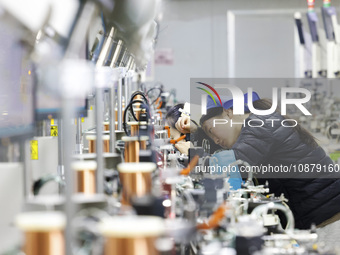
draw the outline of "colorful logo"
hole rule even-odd
[[[197,82],[197,83],[207,87],[208,88],[213,91],[219,100],[221,106],[222,106],[222,102],[220,97],[216,90],[211,86],[207,84],[201,82]],[[214,96],[213,97],[212,93],[205,89],[200,87],[196,87],[201,90],[202,90],[208,94],[213,100],[215,104],[216,107],[217,105],[217,103]]]
[[[269,115],[275,112],[279,102],[279,94],[281,101],[281,114],[286,116],[287,112],[287,105],[294,105],[305,115],[312,115],[306,108],[303,104],[308,102],[311,98],[311,92],[304,88],[288,87],[279,88],[273,87],[272,90],[272,105],[270,109],[256,109],[253,104],[254,101],[259,99],[258,95],[253,93],[253,89],[248,87],[247,94],[243,94],[243,91],[239,88],[233,85],[225,84],[219,84],[217,88],[221,91],[228,90],[232,95],[232,104],[228,106],[226,103],[222,104],[222,101],[219,95],[213,87],[207,84],[200,82],[196,82],[208,88],[213,91],[219,100],[221,106],[230,108],[232,106],[234,115],[243,115],[245,112],[245,108],[254,114],[259,115]],[[202,95],[201,100],[201,111],[202,115],[206,114],[207,106],[207,101],[205,95]],[[217,107],[217,103],[212,93],[208,90],[200,87],[195,87],[207,93],[213,100]],[[287,96],[294,93],[299,93],[301,94],[299,98],[291,98]],[[301,97],[304,93],[305,97]],[[258,97],[256,100],[256,96]]]

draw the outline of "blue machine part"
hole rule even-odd
[[[209,162],[210,168],[210,174],[212,174],[221,175],[226,173],[232,190],[236,190],[241,188],[242,180],[242,178],[239,169],[237,165],[233,166],[229,166],[236,161],[235,155],[233,150],[225,150],[216,153],[212,155]]]

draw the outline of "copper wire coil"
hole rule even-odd
[[[95,194],[96,192],[96,176],[97,162],[95,161],[90,160],[88,161],[74,161],[71,166],[72,168],[75,172],[75,192],[80,193],[91,194]]]
[[[154,244],[156,239],[155,237],[143,237],[125,238],[109,237],[111,238],[107,238],[105,243],[104,250],[104,255],[158,255],[159,253],[156,249]]]
[[[108,123],[104,123],[104,131],[109,131],[110,130],[109,127],[110,129],[110,124]],[[115,125],[115,130],[119,129],[118,128],[118,123],[116,120]]]
[[[146,150],[147,148],[147,141],[146,140],[142,140],[141,142],[140,140],[140,149],[142,150]]]
[[[140,121],[140,117],[141,111],[135,111],[135,115],[138,121],[139,119]]]
[[[138,124],[136,125],[131,125],[131,136],[138,136],[139,134],[139,125]]]
[[[151,193],[152,180],[151,173],[152,172],[139,172],[136,168],[136,172],[130,173],[121,173],[119,174],[121,182],[123,187],[122,194],[122,204],[128,205],[129,204],[132,197],[141,196],[143,196]]]
[[[138,110],[134,111],[134,112],[137,119],[138,120],[140,119],[140,115],[141,111],[139,110]],[[136,100],[141,100],[143,99],[141,95],[137,95],[133,98]],[[134,105],[136,109],[140,109],[140,103],[137,103]]]
[[[142,100],[143,99],[141,95],[135,95],[133,99],[134,100]],[[139,108],[139,105],[138,106]]]
[[[65,243],[64,239],[63,232],[59,230],[56,230],[48,232],[43,231],[39,232],[25,232],[25,244],[23,248],[23,252],[27,255],[65,255]]]
[[[158,255],[159,253],[156,248],[156,239],[164,233],[165,229],[164,221],[162,218],[153,216],[114,216],[112,217],[104,218],[101,222],[98,227],[99,230],[105,238],[104,249],[104,255]]]
[[[77,182],[76,187],[76,192],[80,193],[91,194],[95,194],[96,192],[96,181],[95,170],[78,170],[76,173],[76,178]]]
[[[89,153],[95,153],[96,151],[96,141],[95,139],[92,139],[88,140],[88,143]],[[103,139],[103,152],[105,153],[109,153],[110,151],[110,140],[105,139],[104,141]]]
[[[89,153],[95,153],[96,149],[96,140],[88,140],[88,143]]]
[[[140,146],[139,141],[130,141],[125,143],[125,152],[124,159],[125,157],[125,162],[139,162],[139,154]]]
[[[65,242],[63,233],[66,225],[66,218],[64,214],[60,212],[56,211],[35,211],[33,212],[24,212],[17,215],[15,221],[16,226],[21,230],[22,230],[25,236],[25,241],[22,247],[23,252],[27,255],[65,255]]]
[[[115,119],[118,120],[118,111],[119,110],[115,109]],[[124,116],[124,112],[125,110],[122,110],[122,116]],[[123,105],[123,109],[125,108]]]
[[[105,153],[109,153],[110,151],[110,140],[104,140],[103,143],[103,152]]]

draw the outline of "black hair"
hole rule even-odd
[[[222,107],[213,107],[215,108],[211,108],[207,110],[207,114],[203,115],[202,116],[200,119],[200,126],[202,127],[204,122],[213,117],[221,115],[223,113],[223,109],[225,108]]]
[[[299,134],[299,136],[303,143],[312,147],[312,148],[316,148],[318,145],[313,136],[309,131],[304,128],[299,124],[298,124],[294,127],[295,131]],[[202,116],[200,120],[200,125],[202,126],[204,122],[213,117],[221,115],[223,112],[224,107],[216,107],[207,110],[207,114]],[[253,102],[254,109],[255,108],[261,110],[266,110],[271,108],[272,104],[271,100],[267,99],[260,99]],[[288,121],[292,126],[296,123]],[[286,116],[282,116],[286,119],[288,119],[288,117]],[[279,112],[277,108],[275,112]],[[248,112],[245,113],[249,113],[249,110]]]
[[[184,104],[178,104],[174,106],[167,112],[166,119],[170,127],[175,128],[176,128],[175,125],[177,121],[181,115],[182,114],[180,110],[178,109],[184,109]]]

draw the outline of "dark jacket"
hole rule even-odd
[[[332,160],[328,157],[320,146],[309,146],[303,142],[295,128],[282,126],[281,121],[285,119],[278,113],[265,116],[260,116],[252,114],[247,118],[245,124],[237,141],[232,148],[235,152],[236,159],[241,159],[248,162],[251,166],[281,166],[285,166],[291,170],[287,173],[274,173],[270,175],[254,175],[268,180],[270,191],[279,197],[282,193],[289,199],[288,203],[295,217],[295,225],[297,228],[304,229],[310,228],[312,223],[319,224],[332,217],[340,211],[340,184],[339,173],[329,173],[327,168],[333,166]],[[264,124],[262,127],[250,127],[248,124],[249,119],[253,121],[249,125],[261,125],[261,119]],[[315,163],[313,173],[304,171],[306,167],[312,168]],[[316,174],[316,167],[322,167],[322,171]],[[278,121],[267,121],[270,119],[278,119]],[[297,170],[300,166],[301,173]]]

